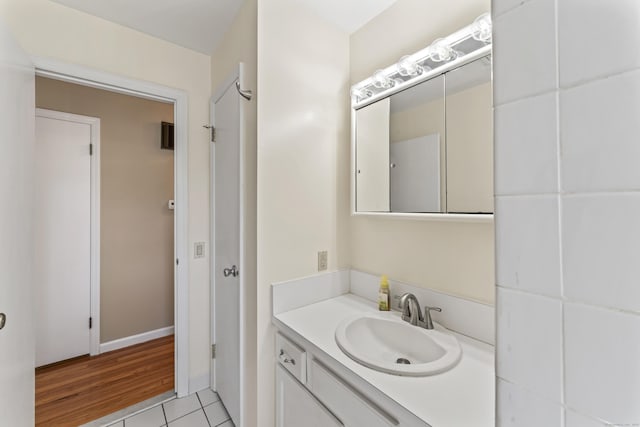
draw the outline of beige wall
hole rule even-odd
[[[173,105],[38,77],[36,81],[36,107],[101,118],[100,154],[101,158],[101,202],[100,217],[101,235],[100,260],[101,286],[100,337],[101,343],[173,325],[173,212],[167,209],[167,201],[173,198],[173,151],[160,149],[161,121],[173,122]]]
[[[247,288],[244,301],[246,313],[245,361],[244,408],[242,416],[246,426],[256,426],[256,377],[257,373],[256,350],[257,346],[256,335],[256,190],[257,110],[257,99],[259,95],[257,89],[257,0],[246,0],[236,17],[230,28],[211,58],[211,86],[214,93],[240,62],[244,63],[244,74],[243,88],[252,90],[254,96],[250,102],[241,99],[241,107],[246,123],[244,162],[246,166],[244,170],[245,195],[244,202],[245,215],[244,222],[244,262],[242,272]]]
[[[489,303],[494,302],[494,253],[493,224],[479,223],[452,223],[432,221],[412,221],[393,219],[352,217],[350,224],[351,264],[354,268],[377,274],[386,274],[395,279],[443,291],[448,293]],[[350,41],[351,84],[356,83],[372,74],[374,70],[385,67],[397,61],[401,56],[415,52],[430,44],[434,39],[444,36],[470,23],[480,14],[490,9],[490,0],[437,0],[426,2],[422,0],[398,0],[395,4],[352,35]]]
[[[188,94],[189,180],[189,248],[197,241],[207,241],[209,233],[208,160],[208,132],[201,126],[209,121],[208,104],[211,90],[210,57],[46,0],[0,0],[0,11],[14,37],[29,54],[47,57],[127,77],[151,82],[183,90]],[[208,257],[194,260],[191,252],[189,263],[189,342],[190,353],[189,368],[190,382],[197,385],[207,381],[209,374],[209,266]]]
[[[447,204],[449,212],[493,212],[493,125],[492,86],[490,82],[448,96],[446,101],[447,139]]]
[[[349,76],[348,35],[326,23],[295,0],[259,0],[258,5],[258,281],[258,375],[257,382],[259,427],[271,427],[274,423],[274,373],[275,365],[273,328],[271,324],[270,283],[317,273],[317,251],[328,250],[328,270],[348,265],[346,239],[342,241],[348,213],[349,94]]]

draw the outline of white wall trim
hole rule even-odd
[[[188,213],[188,97],[185,91],[148,82],[129,78],[91,68],[37,56],[31,56],[38,75],[64,81],[144,98],[174,104],[175,141],[174,162],[174,182],[176,206],[174,213],[174,221],[175,255],[176,263],[174,283],[175,366],[175,389],[179,398],[189,394],[189,266]]]
[[[170,326],[126,337],[114,340],[100,344],[100,353],[103,353],[123,348],[142,343],[155,339],[165,337],[174,334],[174,327]]]
[[[93,154],[90,158],[90,272],[90,315],[92,319],[92,327],[90,331],[90,355],[100,355],[100,228],[100,118],[63,112],[47,109],[36,108],[36,116],[90,125],[90,140],[93,145]]]

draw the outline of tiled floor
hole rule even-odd
[[[108,427],[161,427],[165,426],[172,427],[235,427],[217,393],[207,389],[183,398],[171,400],[142,412],[110,425]]]

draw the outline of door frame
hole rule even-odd
[[[239,317],[240,347],[239,351],[240,359],[239,363],[240,369],[239,375],[240,405],[240,418],[238,427],[243,427],[247,402],[245,398],[245,372],[246,356],[245,352],[246,324],[246,308],[245,300],[247,293],[247,283],[245,271],[246,260],[245,253],[245,203],[244,198],[246,192],[245,177],[246,125],[245,114],[240,99],[239,116],[239,166],[238,170],[239,178],[239,260]],[[210,253],[210,325],[211,345],[216,344],[215,303],[215,267],[216,243],[215,236],[215,143],[211,141],[210,156]],[[215,129],[215,103],[223,97],[227,90],[232,89],[236,82],[240,82],[241,87],[244,81],[244,63],[240,62],[227,78],[218,86],[210,100],[210,123]],[[215,360],[212,356],[210,367],[210,374],[211,388],[216,390],[215,366]]]
[[[189,394],[189,267],[188,212],[188,96],[185,91],[141,80],[137,80],[79,65],[32,55],[36,75],[109,91],[172,104],[174,105],[175,140],[174,161],[174,196],[175,200],[174,221],[174,258],[176,262],[174,273],[174,313],[175,347],[175,367],[174,372],[175,390],[179,398]]]
[[[90,330],[90,355],[94,356],[100,354],[100,163],[100,118],[83,115],[72,114],[44,108],[36,108],[35,116],[90,125],[90,142],[92,146],[92,154],[90,158],[90,304],[90,315],[92,319],[92,326]]]

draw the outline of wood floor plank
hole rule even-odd
[[[93,357],[83,356],[36,369],[36,426],[74,427],[102,417],[140,402],[174,389],[174,336],[169,336]]]

